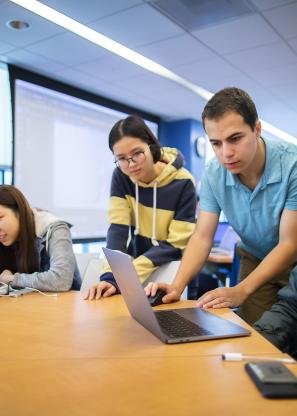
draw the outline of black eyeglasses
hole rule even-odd
[[[121,157],[115,160],[114,162],[116,165],[118,167],[122,169],[126,169],[130,166],[130,162],[137,164],[143,163],[146,159],[145,151],[149,150],[149,146],[146,150],[141,150],[137,151],[130,157],[129,158]]]

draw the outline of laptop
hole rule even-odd
[[[164,343],[172,344],[223,338],[247,336],[250,335],[250,331],[238,325],[221,318],[211,313],[198,308],[188,308],[153,311],[138,277],[130,256],[121,252],[103,248],[104,253],[111,268],[114,276],[131,315],[135,320],[152,333]]]
[[[222,237],[221,241],[220,242],[218,246],[212,247],[210,254],[222,255],[229,256],[233,256],[234,252],[234,248],[239,239],[239,237],[236,233],[231,226],[228,226]]]

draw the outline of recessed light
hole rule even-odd
[[[17,30],[27,30],[32,26],[27,22],[19,20],[11,20],[7,22],[6,21],[6,26],[10,28],[10,29]]]

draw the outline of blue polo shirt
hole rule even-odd
[[[241,246],[250,253],[261,260],[278,244],[280,219],[284,208],[291,210],[297,210],[297,146],[283,141],[277,141],[264,139],[266,146],[266,158],[264,171],[255,189],[251,190],[240,182],[237,175],[231,173],[214,158],[208,163],[202,180],[200,196],[200,206],[201,210],[220,214],[221,209],[231,225],[241,238]]]

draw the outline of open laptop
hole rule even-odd
[[[212,247],[210,254],[233,256],[234,252],[234,248],[236,243],[239,239],[239,237],[236,233],[231,226],[228,226],[222,237],[221,241],[220,241],[218,246]]]
[[[250,331],[238,325],[216,316],[209,312],[196,308],[186,308],[157,311],[153,311],[138,277],[134,266],[130,257],[126,254],[105,248],[103,248],[104,253],[112,270],[114,276],[131,315],[133,318],[162,341],[169,344],[206,340],[220,338],[237,337],[250,335]]]

